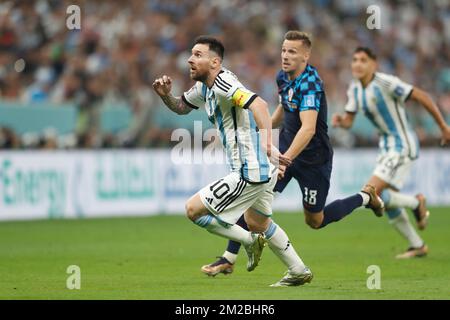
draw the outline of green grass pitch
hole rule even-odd
[[[199,272],[201,265],[211,262],[223,252],[226,241],[199,228],[182,216],[161,216],[141,218],[128,218],[10,222],[0,223],[0,299],[7,299],[450,299],[450,208],[432,208],[429,227],[422,233],[430,249],[429,257],[403,261],[395,260],[393,256],[406,248],[407,244],[388,223],[387,218],[376,218],[368,211],[362,210],[322,230],[313,230],[306,226],[300,213],[293,214],[275,213],[275,220],[285,228],[297,250],[316,276],[311,283],[301,287],[279,288],[270,288],[269,284],[278,281],[286,269],[267,247],[257,269],[250,273],[245,270],[246,256],[242,250],[233,274],[229,276],[220,275],[211,279]],[[66,288],[67,275],[66,270],[69,265],[78,265],[81,270],[81,290],[70,290]],[[378,265],[381,269],[381,290],[369,290],[366,285],[369,265]]]

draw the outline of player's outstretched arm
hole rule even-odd
[[[441,145],[444,145],[450,142],[450,127],[445,121],[439,109],[436,104],[433,100],[428,93],[421,89],[416,87],[414,87],[411,94],[410,98],[416,101],[420,104],[431,114],[435,121],[441,129],[442,136]]]
[[[186,114],[193,110],[193,109],[184,103],[181,97],[175,97],[171,94],[172,82],[171,78],[165,75],[164,76],[155,80],[152,85],[155,91],[160,97],[167,107],[179,115]]]
[[[284,114],[284,110],[281,104],[279,104],[276,109],[272,115],[272,128],[278,128],[281,124],[283,120]]]
[[[307,110],[305,111],[301,111],[299,114],[302,125],[300,129],[297,133],[289,148],[284,155],[290,159],[293,160],[304,150],[311,140],[315,133],[318,114],[317,110]]]
[[[332,116],[332,126],[334,127],[338,127],[346,129],[348,129],[352,127],[355,117],[355,113],[347,112],[343,115],[341,114],[337,114],[337,113]]]

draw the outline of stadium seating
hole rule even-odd
[[[40,134],[45,130],[49,128],[53,128],[60,134],[74,133],[78,111],[73,105],[68,104],[55,106],[47,103],[45,104],[25,104],[9,102],[8,103],[0,102],[0,126],[9,127],[19,134],[30,133]]]

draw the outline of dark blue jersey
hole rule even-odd
[[[281,69],[277,76],[277,82],[280,98],[280,102],[284,110],[284,119],[280,136],[280,151],[284,152],[288,149],[302,125],[300,118],[299,112],[310,110],[316,110],[318,114],[315,134],[307,146],[295,160],[294,163],[313,165],[323,164],[332,158],[333,152],[328,136],[327,115],[327,107],[326,96],[323,87],[323,83],[314,67],[308,64],[302,74],[292,81],[288,79],[288,74]]]

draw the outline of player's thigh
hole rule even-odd
[[[331,171],[332,170],[331,163],[327,162],[326,164],[317,166],[304,166],[297,169],[294,176],[298,183],[302,193],[302,201],[304,210],[312,214],[322,212],[325,205],[329,190],[330,185]]]
[[[286,170],[283,178],[279,180],[276,178],[277,180],[273,190],[276,192],[281,193],[282,193],[291,180],[292,178],[292,167],[288,167]]]
[[[258,232],[264,232],[268,228],[271,221],[273,200],[274,198],[274,186],[277,182],[276,183],[277,174],[275,173],[272,177],[270,182],[266,186],[261,184],[261,189],[260,193],[250,208],[246,212],[245,219],[248,226],[251,231]]]
[[[200,200],[210,213],[216,216],[218,219],[230,224],[234,224],[246,210],[250,207],[253,202],[249,203],[249,201],[244,201],[249,192],[248,183],[242,179],[239,173],[234,172],[222,178],[211,183],[199,191]]]
[[[400,190],[403,186],[406,179],[410,172],[412,161],[406,156],[401,155],[397,153],[387,153],[379,156],[377,160],[377,164],[373,173],[373,177],[369,180],[369,184],[374,185],[379,193],[386,188],[391,188],[395,190]]]
[[[268,183],[260,184],[251,184],[247,182],[241,177],[239,173],[233,172],[227,176],[212,183],[199,192],[201,200],[210,213],[216,216],[217,219],[229,224],[235,224],[245,211],[253,205],[268,187],[272,189],[276,181],[272,178]]]

